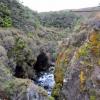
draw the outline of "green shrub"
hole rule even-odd
[[[76,24],[76,23],[79,18],[78,16],[71,12],[65,11],[61,11],[57,12],[50,12],[40,13],[40,21],[42,25],[47,27],[51,27],[54,26],[52,27],[62,28],[66,28],[73,29]]]
[[[15,46],[14,44],[13,48],[10,49],[7,54],[8,54],[8,58],[11,59],[13,59],[14,63],[15,61],[16,66],[20,66],[21,67],[23,71],[21,72],[19,73],[21,74],[19,74],[21,78],[32,78],[34,74],[32,64],[33,66],[34,60],[34,58],[32,54],[32,50],[30,49],[25,41],[22,37],[16,37],[15,40]]]
[[[3,27],[11,27],[12,25],[12,21],[10,17],[8,16],[6,16],[3,20]]]
[[[25,43],[23,39],[19,37],[16,39],[16,48],[19,49],[24,49],[25,45]]]
[[[0,3],[0,13],[1,11],[0,16],[0,26],[3,27],[11,27],[12,25],[11,13],[7,6],[8,5],[3,4],[5,3]]]
[[[9,16],[11,13],[6,4],[5,4],[1,2],[0,5],[0,12],[6,16]]]
[[[52,94],[52,95],[54,98],[59,97],[59,94],[62,86],[59,82],[57,85],[56,83],[53,89]]]
[[[27,32],[27,36],[31,38],[33,37],[33,33],[31,32],[29,32],[28,34]]]
[[[37,29],[38,29],[40,25],[40,23],[38,19],[39,18],[35,18],[34,26],[36,30]]]
[[[55,100],[54,97],[50,96],[49,99],[50,100]]]
[[[90,100],[96,100],[96,96],[90,96]]]

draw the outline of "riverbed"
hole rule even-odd
[[[42,72],[38,73],[38,76],[35,81],[36,84],[44,88],[47,92],[49,96],[51,95],[52,91],[53,88],[55,83],[54,76],[54,70],[50,70],[46,72]]]

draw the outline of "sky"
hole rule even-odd
[[[100,4],[100,0],[19,0],[22,1],[25,6],[27,6],[33,10],[40,12],[57,11],[67,9],[77,9],[81,8],[90,7],[98,6]]]

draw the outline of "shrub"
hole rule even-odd
[[[10,51],[11,47],[12,49],[15,43],[15,41],[13,37],[11,36],[6,36],[7,37],[4,37],[3,41],[3,45],[8,51],[9,49]]]
[[[81,70],[80,73],[79,77],[80,79],[80,90],[83,91],[84,89],[85,84],[86,80],[86,76],[83,70]]]
[[[30,38],[34,37],[33,36],[33,34],[34,33],[30,32],[26,35]]]
[[[88,56],[89,51],[89,47],[90,48],[88,43],[85,44],[81,47],[79,49],[77,53],[77,58],[84,57]]]
[[[37,29],[38,29],[40,25],[40,23],[38,19],[39,18],[35,18],[34,26],[36,30]]]
[[[10,13],[11,15],[11,13],[7,6],[6,4],[5,6],[5,4],[1,2],[0,5],[0,13],[1,11],[0,16],[0,26],[3,27],[11,27],[12,25],[12,21]]]
[[[95,31],[93,32],[92,32],[89,38],[89,42],[91,46],[91,53],[94,55],[99,57],[100,55],[100,33]]]
[[[13,63],[14,62],[16,63],[15,76],[17,77],[24,78],[28,77],[26,78],[32,78],[34,74],[32,64],[33,66],[34,60],[31,49],[29,49],[28,45],[26,43],[23,38],[19,37],[16,37],[15,42],[15,43],[14,47],[10,50],[8,51],[8,55],[9,59],[14,59]]]
[[[11,27],[12,25],[12,21],[10,17],[9,16],[5,16],[5,18],[3,20],[3,27]]]
[[[2,14],[8,16],[9,16],[11,12],[10,11],[7,6],[7,5],[1,2],[0,3],[0,12],[4,13]]]
[[[4,56],[4,58],[7,54],[7,53],[4,47],[0,46],[0,57]]]
[[[74,28],[75,24],[76,25],[78,19],[81,19],[73,13],[71,12],[65,11],[61,11],[59,12],[54,12],[44,13],[40,13],[40,18],[41,24],[44,26],[50,27],[54,26],[52,27],[63,28],[67,28],[71,29]]]
[[[56,100],[51,96],[50,95],[49,100]]]
[[[96,96],[90,96],[90,100],[96,100]]]
[[[59,83],[55,84],[55,85],[52,92],[52,96],[56,98],[55,99],[60,96],[59,95],[62,85],[60,83]]]

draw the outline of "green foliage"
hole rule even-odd
[[[84,44],[78,51],[77,55],[78,59],[79,57],[83,57],[84,55],[84,57],[88,55],[89,51],[89,44],[85,43],[87,44]]]
[[[28,37],[32,38],[33,37],[33,33],[31,32],[30,32],[26,35],[28,35]]]
[[[77,31],[79,30],[80,32],[80,25],[82,20],[85,20],[82,18],[80,18],[76,20],[75,23],[74,30]]]
[[[43,26],[51,27],[54,26],[52,27],[65,28],[70,28],[70,29],[74,27],[76,23],[79,18],[79,17],[74,14],[74,13],[66,11],[60,11],[58,12],[54,12],[44,13],[40,13],[40,19]]]
[[[23,49],[25,47],[25,43],[23,39],[19,37],[16,39],[16,48],[19,49]]]
[[[12,25],[12,21],[10,17],[6,16],[3,20],[3,27],[11,27]]]
[[[56,98],[57,97],[59,97],[60,90],[62,86],[60,83],[57,83],[53,89],[52,94],[52,96]]]
[[[96,96],[90,96],[90,100],[96,100]]]
[[[13,94],[13,89],[15,85],[12,79],[11,81],[7,81],[5,85],[5,89],[7,93],[10,93],[10,95]]]
[[[49,99],[50,100],[55,100],[54,97],[50,96]]]
[[[24,71],[20,73],[21,75],[21,77],[26,78],[32,78],[33,76],[31,75],[35,75],[34,74],[32,66],[33,62],[34,64],[34,59],[32,54],[32,50],[30,49],[25,41],[22,37],[16,37],[15,39],[15,43],[14,47],[9,50],[7,54],[8,54],[8,58],[10,59],[14,59],[13,60],[17,66],[21,66],[21,67],[23,70]]]
[[[100,33],[95,31],[93,32],[92,32],[90,37],[89,40],[91,47],[92,56],[93,55],[99,57],[100,55]]]
[[[19,37],[17,37],[15,41],[15,45],[8,53],[8,57],[11,58],[13,56],[16,62],[20,63],[24,61],[25,57],[24,52],[23,51],[26,46],[26,45],[23,39]]]
[[[5,4],[1,2],[0,5],[0,13],[1,11],[0,16],[0,26],[3,27],[11,27],[12,25],[12,20],[10,15],[11,13],[7,6],[6,4],[5,6]]]
[[[38,29],[40,25],[40,22],[38,18],[35,18],[34,26],[36,30],[37,29]]]
[[[94,89],[92,89],[88,92],[90,92],[90,100],[96,100],[96,93]]]
[[[9,16],[10,15],[10,11],[7,6],[7,5],[1,2],[0,5],[0,12],[4,15]]]

